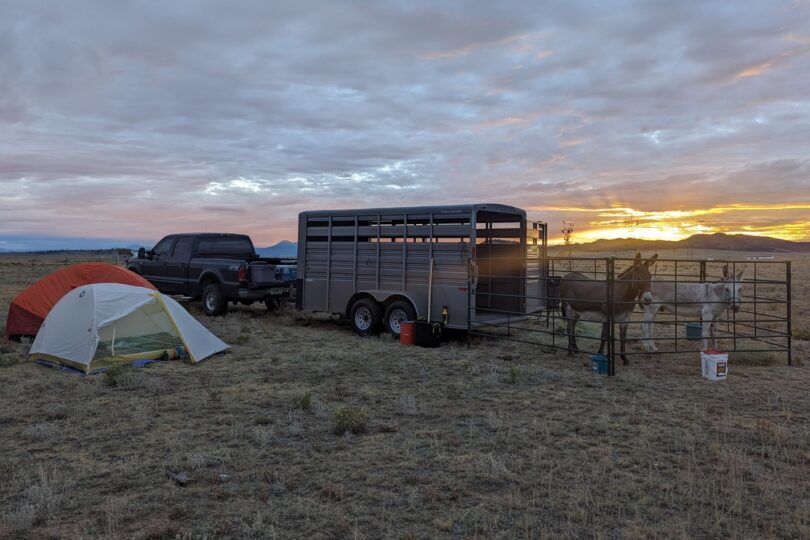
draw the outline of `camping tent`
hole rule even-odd
[[[50,310],[66,293],[80,286],[95,283],[119,283],[155,289],[153,285],[137,274],[121,267],[105,263],[86,263],[72,265],[47,275],[17,295],[12,301],[9,307],[5,331],[6,339],[17,336],[34,336]]]
[[[153,359],[162,357],[168,350],[184,347],[192,363],[196,363],[215,353],[225,350],[229,347],[210,332],[173,299],[151,289],[119,284],[91,284],[74,289],[57,302],[44,321],[30,351],[31,358],[54,361],[88,372],[117,363],[124,363],[139,359]]]

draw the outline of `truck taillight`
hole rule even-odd
[[[248,281],[247,270],[247,265],[243,265],[239,267],[238,272],[238,281],[241,282],[246,282]]]

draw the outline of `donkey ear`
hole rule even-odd
[[[727,262],[723,267],[723,278],[726,279],[730,277],[729,270],[729,266]]]
[[[642,257],[640,252],[637,252],[634,260],[634,264],[637,265],[641,262]]]
[[[747,267],[747,265],[744,265],[742,269],[736,274],[736,281],[742,280],[741,279]]]
[[[648,268],[655,264],[657,261],[659,255],[656,253],[649,259],[644,263],[647,268]]]

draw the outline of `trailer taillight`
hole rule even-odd
[[[247,270],[247,265],[243,265],[239,267],[238,272],[238,281],[241,282],[246,282],[248,281]]]

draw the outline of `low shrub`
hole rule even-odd
[[[4,368],[12,366],[17,364],[20,360],[20,355],[16,352],[12,346],[6,345],[0,345],[0,368]]]
[[[521,372],[519,368],[515,366],[510,366],[509,371],[506,377],[505,382],[508,384],[513,384],[513,385],[518,383],[521,377]]]
[[[65,419],[68,415],[68,409],[65,403],[61,402],[54,402],[56,403],[51,403],[46,406],[45,414],[48,419],[54,420]]]
[[[365,433],[367,428],[368,414],[362,409],[354,407],[342,407],[337,410],[334,415],[335,427],[335,434],[342,435],[348,432],[354,434]]]
[[[132,370],[132,368],[128,366],[120,364],[115,364],[109,367],[108,367],[103,376],[102,381],[104,385],[111,387],[121,386],[128,377]]]
[[[291,404],[292,408],[301,410],[305,411],[309,411],[312,406],[312,395],[310,391],[303,391],[292,394],[291,399]]]

